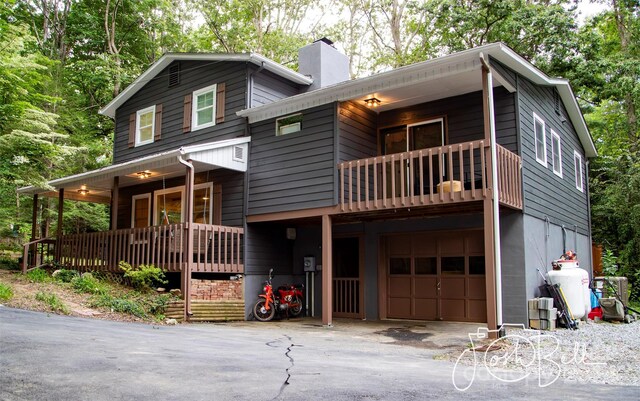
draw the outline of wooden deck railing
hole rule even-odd
[[[360,293],[359,278],[333,278],[333,297],[334,295],[333,306],[335,315],[341,317],[360,317]]]
[[[475,141],[344,162],[338,165],[339,183],[339,211],[346,213],[351,212],[431,205],[480,200],[490,195],[487,177],[489,170],[490,151],[488,143],[483,140]],[[498,145],[498,163],[500,200],[505,205],[516,208],[522,208],[520,173],[520,157]]]
[[[26,273],[28,270],[46,265],[53,262],[54,258],[55,246],[56,241],[52,238],[42,238],[27,243],[23,245],[23,254],[21,266],[22,272]]]
[[[193,251],[191,255],[187,254],[188,223],[167,225],[124,229],[93,233],[65,235],[60,238],[60,263],[69,268],[84,271],[102,270],[107,271],[119,271],[118,264],[123,261],[135,266],[152,264],[166,271],[183,271],[189,261],[192,265],[191,270],[197,272],[218,272],[241,273],[245,270],[242,257],[243,228],[201,224],[193,224]]]

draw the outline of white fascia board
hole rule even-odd
[[[336,101],[343,101],[367,95],[379,91],[400,88],[447,77],[453,75],[474,70],[479,70],[481,65],[478,57],[470,57],[471,53],[465,52],[450,56],[430,61],[411,65],[356,80],[339,83],[323,88],[279,100],[273,103],[239,111],[235,114],[242,117],[247,117],[250,123],[258,122],[307,109]]]
[[[218,54],[196,53],[166,53],[153,64],[108,104],[99,110],[99,114],[114,118],[116,110],[139,90],[172,62],[177,60],[198,61],[231,61],[250,62],[274,73],[297,84],[306,85],[310,85],[313,81],[310,77],[303,75],[261,55],[255,53],[247,54]]]

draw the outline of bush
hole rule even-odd
[[[120,262],[119,267],[125,272],[124,277],[129,278],[134,288],[143,291],[148,291],[152,289],[155,284],[166,284],[165,276],[161,269],[152,265],[141,265],[137,268],[134,268],[129,264],[125,262]]]
[[[33,282],[38,282],[40,283],[50,281],[50,277],[48,273],[44,270],[40,268],[35,268],[35,269],[28,271],[26,275],[28,279],[32,281]]]
[[[126,313],[143,318],[147,316],[143,308],[137,301],[124,298],[117,298],[107,294],[103,294],[92,300],[91,305],[93,307],[105,307],[114,312]]]
[[[75,278],[80,276],[80,274],[76,271],[74,270],[60,269],[53,272],[52,276],[55,280],[67,283],[69,283]]]
[[[54,294],[47,294],[43,292],[38,292],[35,297],[35,299],[44,303],[48,305],[53,312],[60,312],[68,315],[69,311],[65,304]]]
[[[9,258],[5,256],[1,257],[0,258],[0,269],[11,270],[20,270],[20,266],[17,260]]]
[[[108,293],[108,287],[104,283],[97,279],[90,273],[85,273],[80,276],[77,276],[71,279],[71,283],[73,288],[78,292],[102,295]]]
[[[13,292],[11,287],[5,284],[1,283],[0,284],[0,300],[8,300],[12,298],[13,296]]]

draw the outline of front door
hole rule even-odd
[[[407,152],[414,150],[431,148],[443,146],[445,141],[444,126],[444,118],[439,118],[406,125],[383,129],[381,132],[383,154],[386,155]],[[410,174],[410,160],[405,160],[403,166],[398,159],[393,165],[387,166],[386,181],[387,197],[393,196],[398,197],[404,194],[410,194],[409,178]],[[433,156],[434,173],[438,173],[437,156]],[[414,166],[414,176],[419,177],[418,164]],[[424,174],[428,174],[428,166],[426,163],[422,166],[425,170]],[[434,175],[434,181],[439,183],[439,177]],[[445,172],[440,170],[439,174],[444,176]],[[400,182],[404,182],[404,187],[401,186]]]
[[[413,319],[486,322],[485,270],[484,265],[484,247],[481,231],[462,231],[388,236],[385,241],[387,288],[387,317]]]

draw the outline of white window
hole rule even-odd
[[[215,84],[193,92],[192,121],[192,131],[208,127],[215,125],[216,97],[217,84]]]
[[[555,131],[551,130],[551,150],[552,156],[551,160],[553,172],[560,177],[562,177],[562,165],[561,144],[561,140],[559,135]]]
[[[276,120],[276,135],[279,136],[293,133],[301,131],[301,125],[303,117],[301,113],[296,114],[280,118]]]
[[[575,181],[576,187],[579,191],[583,192],[583,181],[584,181],[582,165],[582,157],[578,152],[574,150],[574,161]]]
[[[154,142],[155,122],[155,105],[150,107],[137,111],[136,116],[136,125],[135,142],[135,146],[138,146]]]
[[[536,156],[536,160],[540,163],[546,167],[547,165],[546,142],[545,128],[545,124],[543,120],[537,115],[533,112],[534,126],[535,148]]]
[[[184,186],[183,186],[154,191],[154,225],[162,225],[177,224],[184,221],[184,209],[183,200]]]

